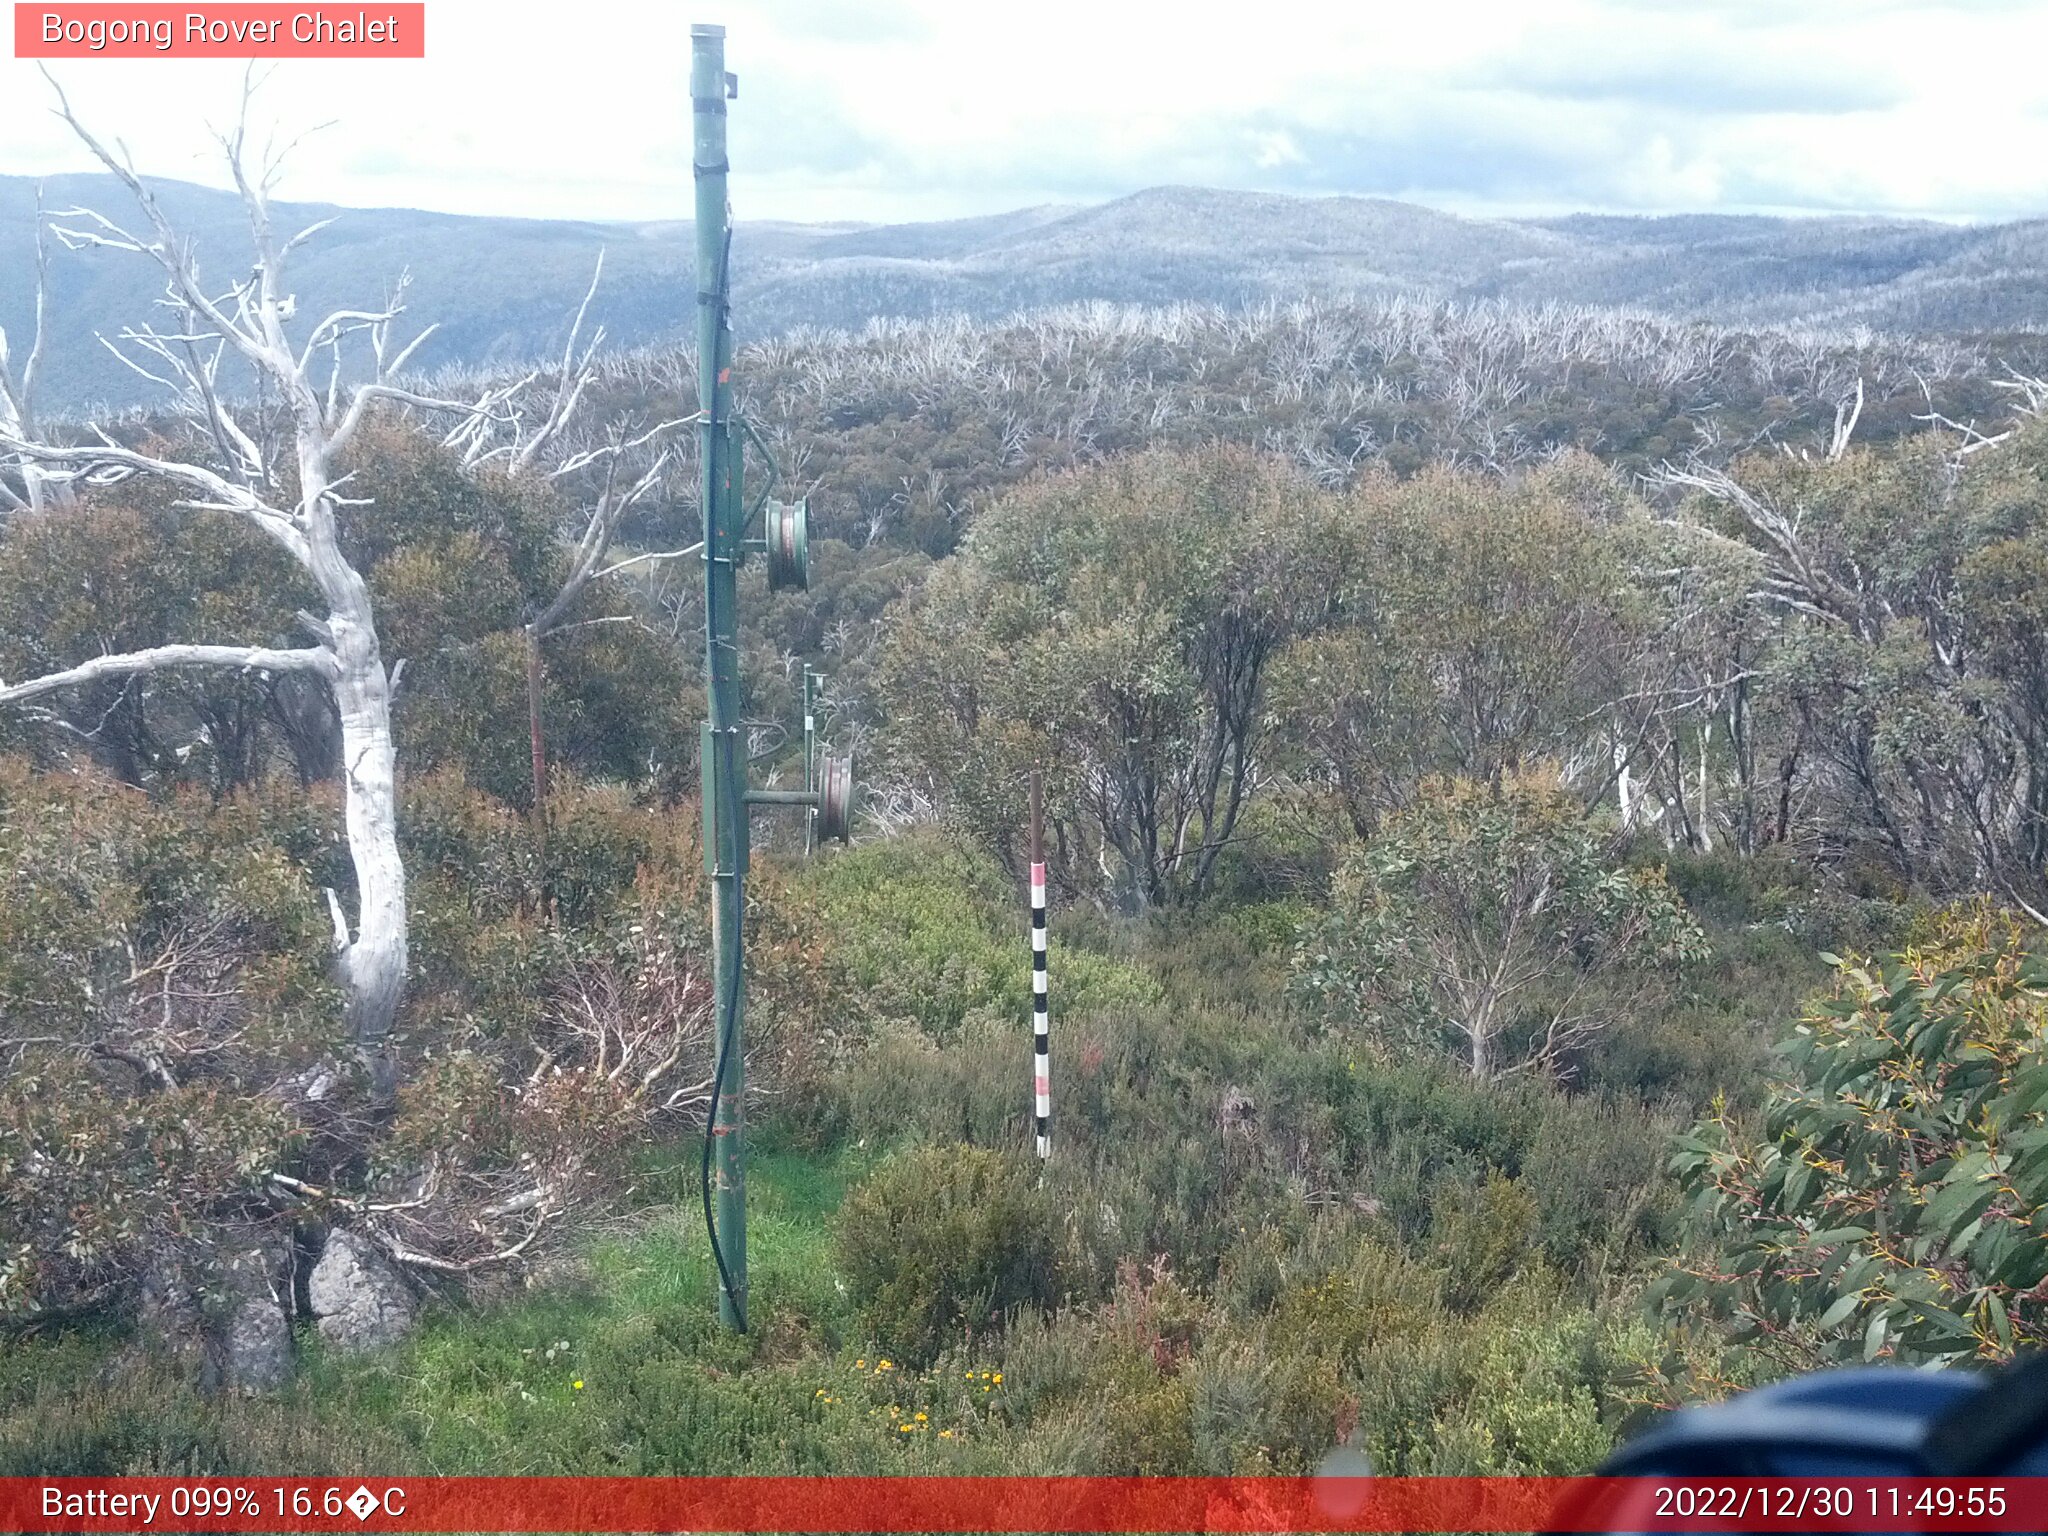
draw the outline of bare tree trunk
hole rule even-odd
[[[1697,832],[1697,845],[1701,852],[1711,853],[1713,849],[1709,800],[1711,743],[1714,726],[1710,715],[1701,726],[1699,746]]]
[[[1729,704],[1730,739],[1737,781],[1738,802],[1736,831],[1739,851],[1745,855],[1754,854],[1759,846],[1755,747],[1749,710],[1747,679],[1738,679],[1731,693]],[[1739,666],[1743,658],[1738,654],[1736,660]]]
[[[402,998],[408,959],[408,936],[404,870],[397,840],[395,758],[390,715],[390,690],[365,592],[359,619],[336,611],[330,619],[340,671],[333,685],[341,720],[345,824],[357,881],[358,911],[356,931],[340,954],[348,994],[346,1021],[380,1098],[396,1088],[396,1066],[388,1043]]]
[[[532,808],[537,822],[544,817],[548,784],[542,715],[543,667],[540,631],[530,626],[527,632],[527,661],[526,672],[529,714]]]
[[[1612,738],[1612,754],[1621,828],[1625,832],[1633,832],[1637,819],[1636,795],[1632,777],[1629,754],[1617,731]]]
[[[1772,838],[1773,843],[1784,844],[1789,840],[1791,817],[1791,805],[1799,754],[1796,743],[1794,749],[1781,758],[1778,802],[1776,820]]]

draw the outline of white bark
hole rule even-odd
[[[1616,786],[1618,795],[1621,827],[1624,832],[1633,832],[1638,817],[1629,754],[1617,733],[1613,740],[1612,751]]]
[[[1697,777],[1697,837],[1701,851],[1711,853],[1713,848],[1710,824],[1711,812],[1709,803],[1711,742],[1714,728],[1710,717],[1703,725],[1701,731]]]
[[[698,419],[694,417],[670,421],[630,438],[615,430],[607,447],[574,457],[557,475],[583,468],[601,459],[609,459],[595,505],[590,508],[572,558],[571,570],[557,593],[527,627],[536,641],[559,629],[583,592],[592,585],[643,564],[681,557],[702,548],[694,544],[689,550],[661,551],[604,564],[620,524],[634,506],[659,485],[672,457],[669,448],[660,449],[650,465],[627,487],[619,484],[619,469],[623,454],[654,442],[661,435]]]
[[[180,665],[310,671],[329,682],[341,721],[346,836],[356,877],[357,913],[352,935],[335,897],[337,967],[347,993],[347,1026],[380,1094],[396,1085],[390,1042],[409,964],[405,876],[398,845],[390,677],[382,660],[368,585],[338,545],[338,457],[376,399],[475,414],[506,409],[504,393],[472,407],[424,398],[389,381],[424,337],[396,350],[388,345],[403,293],[382,309],[338,312],[321,320],[297,350],[283,329],[295,306],[280,282],[285,257],[315,231],[307,230],[280,246],[271,227],[268,198],[279,164],[269,159],[252,180],[242,154],[249,95],[244,91],[243,124],[222,144],[249,217],[256,261],[252,274],[222,294],[202,283],[195,256],[126,160],[112,155],[75,117],[59,89],[59,112],[105,168],[123,183],[147,220],[147,234],[134,234],[90,210],[68,210],[56,232],[67,243],[143,253],[163,267],[171,305],[187,322],[173,335],[146,328],[122,334],[164,374],[134,366],[178,391],[183,412],[221,459],[218,469],[147,456],[101,435],[97,445],[59,445],[39,440],[18,409],[0,417],[0,447],[56,485],[102,485],[143,474],[171,479],[192,493],[181,505],[235,514],[288,551],[316,585],[326,605],[325,619],[307,616],[320,644],[304,650],[177,644],[96,661],[0,689],[0,704],[112,675],[144,674]],[[237,354],[285,405],[297,473],[297,499],[285,505],[273,500],[278,483],[258,438],[237,422],[212,385],[222,352]],[[377,364],[375,378],[350,392],[339,389],[338,351],[345,335],[366,332]],[[309,381],[314,357],[323,348],[337,360],[324,397]]]
[[[33,435],[35,428],[35,399],[45,349],[48,282],[48,247],[45,233],[41,183],[37,183],[34,243],[36,272],[32,332],[28,349],[17,370],[7,333],[0,327],[0,433],[17,436]],[[17,462],[22,485],[20,494],[0,478],[0,508],[16,507],[36,513],[44,506],[44,476],[39,466],[22,458]]]
[[[1834,428],[1826,458],[1831,462],[1837,462],[1846,454],[1865,403],[1864,380],[1859,376],[1856,381],[1853,402],[1845,399],[1836,404]]]
[[[12,685],[0,680],[0,704],[13,703],[109,677],[146,674],[175,668],[198,666],[269,672],[310,671],[333,677],[333,657],[323,649],[281,650],[259,647],[173,644],[136,652],[104,655],[75,667]]]

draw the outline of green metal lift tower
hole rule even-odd
[[[748,790],[742,725],[736,577],[749,551],[765,554],[770,591],[808,585],[807,504],[770,501],[776,470],[766,445],[733,409],[727,137],[727,102],[737,96],[737,79],[724,69],[724,28],[699,24],[692,28],[692,104],[700,421],[698,437],[705,587],[707,719],[700,744],[705,857],[712,880],[716,1044],[712,1113],[704,1150],[704,1203],[718,1276],[720,1317],[727,1327],[744,1332],[747,1314],[744,1146],[743,922],[751,805],[808,806],[816,838],[846,841],[850,831],[851,761],[828,757],[813,773],[814,740],[807,717],[804,790]],[[750,510],[743,498],[743,444],[751,440],[769,471],[760,499]],[[761,537],[749,539],[745,531],[757,513],[763,520]]]

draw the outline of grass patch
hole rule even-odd
[[[752,1330],[742,1339],[717,1325],[714,1272],[696,1197],[697,1159],[686,1154],[651,1174],[674,1198],[639,1214],[634,1230],[590,1244],[573,1272],[509,1301],[437,1310],[405,1346],[369,1360],[340,1358],[310,1343],[299,1381],[278,1398],[248,1402],[202,1399],[185,1372],[126,1336],[84,1333],[7,1344],[0,1354],[0,1469],[8,1473],[278,1473],[317,1470],[519,1475],[753,1470],[796,1455],[814,1435],[808,1407],[841,1348],[857,1348],[853,1316],[834,1275],[831,1223],[847,1184],[866,1162],[857,1154],[804,1155],[778,1147],[771,1133],[749,1161],[749,1242]],[[302,1458],[315,1442],[328,1451],[311,1461]]]

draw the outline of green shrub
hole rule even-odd
[[[977,1016],[1028,1025],[1031,1003],[1027,912],[1022,891],[1012,887],[993,860],[934,833],[919,833],[864,846],[823,861],[803,875],[805,888],[814,891],[847,975],[849,1004],[869,1021],[908,1021],[935,1040],[951,1044]],[[1138,1006],[1157,999],[1159,986],[1140,970],[1069,941],[1058,923],[1053,934],[1056,996],[1053,1006],[1062,1013]]]
[[[265,837],[261,817],[222,810],[198,792],[157,800],[90,775],[40,775],[0,761],[0,1023],[15,1026],[0,1053],[0,1316],[127,1306],[144,1271],[212,1260],[224,1229],[260,1236],[282,1224],[263,1187],[270,1171],[297,1166],[305,1129],[286,1094],[275,1091],[327,1049],[341,1012],[329,974],[326,918],[316,892]]]
[[[1924,939],[1879,962],[1839,961],[1834,992],[1815,1003],[1782,1051],[1786,1077],[1772,1092],[1760,1137],[1722,1110],[1680,1139],[1672,1161],[1699,1219],[1702,1248],[1657,1285],[1655,1296],[1675,1316],[1699,1315],[1725,1325],[1730,1338],[1793,1370],[1835,1361],[1887,1359],[1914,1362],[2007,1358],[2045,1337],[2037,1299],[2048,1278],[2048,970],[2038,933],[1982,902],[1950,913],[1926,929]]]
[[[1613,1448],[1614,1434],[1601,1418],[1595,1319],[1587,1309],[1562,1307],[1532,1284],[1517,1283],[1499,1298],[1480,1328],[1470,1402],[1492,1450],[1489,1464],[1473,1469],[1488,1474],[1539,1476],[1585,1475]]]
[[[1058,1299],[1057,1218],[1053,1205],[1022,1165],[984,1148],[953,1146],[916,1149],[891,1160],[850,1193],[842,1209],[837,1238],[844,1279],[876,1343],[915,1363],[927,1362],[954,1337],[981,1335],[1019,1306],[1048,1307]]]
[[[1446,1303],[1458,1312],[1471,1313],[1486,1305],[1521,1267],[1531,1251],[1538,1222],[1537,1202],[1522,1182],[1494,1172],[1476,1192],[1450,1185],[1435,1221],[1435,1256],[1447,1273],[1444,1291]]]
[[[1520,1184],[1534,1193],[1538,1212],[1534,1237],[1551,1266],[1589,1278],[1616,1269],[1645,1249],[1667,1248],[1676,1234],[1675,1204],[1657,1163],[1677,1123],[1627,1099],[1564,1098],[1561,1094],[1548,1106],[1521,1166]]]

